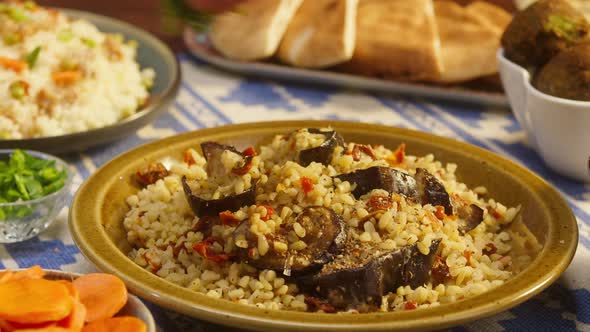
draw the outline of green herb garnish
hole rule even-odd
[[[0,203],[7,203],[19,201],[25,201],[37,199],[57,191],[63,187],[67,178],[66,170],[57,170],[55,161],[43,159],[32,156],[21,150],[17,149],[13,153],[8,161],[0,161]],[[7,207],[0,207],[0,220],[4,220],[9,217],[23,217],[32,213],[32,209],[27,206],[9,206]]]
[[[82,43],[91,48],[94,48],[96,46],[96,42],[90,39],[84,38],[82,38],[81,41]]]
[[[203,31],[207,29],[212,20],[212,15],[207,13],[196,11],[187,5],[184,0],[161,0],[164,16],[164,30],[171,34],[178,34],[181,23],[183,23],[198,31]]]
[[[57,35],[57,39],[62,42],[67,42],[73,39],[75,35],[74,34],[70,29],[66,29],[59,31]]]
[[[12,83],[11,83],[9,87],[10,92],[12,97],[15,99],[20,100],[26,96],[27,96],[28,91],[28,86],[26,82],[22,81],[16,81]]]
[[[25,60],[27,62],[29,69],[32,69],[34,66],[38,58],[41,48],[42,47],[38,46],[32,51],[28,54],[26,55]]]
[[[554,33],[558,37],[564,38],[569,41],[574,41],[578,39],[584,31],[581,29],[581,25],[574,21],[568,17],[557,15],[550,15],[544,25],[545,31]]]

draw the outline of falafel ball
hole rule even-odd
[[[590,43],[585,43],[570,48],[561,52],[550,60],[547,64],[540,69],[535,78],[533,84],[539,90],[550,95],[562,98],[585,101],[590,101]]]
[[[577,44],[590,41],[590,26],[584,15],[565,0],[540,0],[516,14],[502,36],[501,42],[504,49],[505,56],[512,61],[526,68],[536,68],[543,65],[562,50]]]

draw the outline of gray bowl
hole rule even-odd
[[[154,84],[150,92],[150,97],[148,105],[139,110],[135,114],[109,126],[72,134],[26,139],[16,139],[0,140],[0,149],[8,149],[17,148],[41,151],[51,153],[61,153],[81,151],[93,146],[109,143],[135,133],[138,129],[153,121],[169,107],[176,97],[180,84],[180,67],[174,53],[160,40],[147,32],[134,26],[112,18],[81,11],[57,8],[72,17],[85,19],[97,26],[100,31],[110,33],[120,33],[127,39],[135,40],[138,44],[137,60],[141,68],[152,67],[156,73]]]

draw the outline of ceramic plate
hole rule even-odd
[[[244,75],[310,84],[309,83],[381,93],[398,94],[457,102],[499,107],[508,107],[508,102],[505,95],[501,92],[490,91],[484,88],[478,89],[458,86],[448,87],[415,83],[409,83],[397,82],[332,71],[304,69],[268,62],[249,62],[235,61],[224,57],[213,48],[205,33],[199,33],[190,28],[186,28],[184,32],[184,42],[189,50],[196,58],[222,69]]]
[[[576,220],[569,207],[553,187],[530,171],[504,158],[477,147],[449,139],[415,131],[378,125],[347,122],[313,121],[285,121],[252,123],[213,128],[182,134],[144,145],[121,155],[104,165],[83,184],[74,198],[69,215],[69,226],[74,239],[84,255],[101,269],[119,276],[125,281],[132,292],[164,307],[197,318],[221,324],[264,331],[293,331],[297,330],[316,331],[414,331],[443,328],[464,323],[506,310],[530,298],[550,285],[568,267],[577,246],[578,234]],[[453,162],[459,165],[457,173],[458,179],[471,187],[482,185],[488,188],[489,195],[510,206],[522,205],[522,220],[543,246],[530,266],[504,284],[487,293],[458,302],[412,311],[350,315],[337,315],[266,310],[210,298],[168,282],[134,264],[125,254],[131,249],[122,225],[123,218],[128,209],[125,198],[138,190],[134,183],[133,176],[137,169],[149,162],[175,158],[182,160],[182,152],[191,147],[198,147],[200,142],[212,140],[242,148],[267,141],[276,134],[289,132],[304,127],[322,127],[333,126],[346,140],[368,144],[381,144],[393,148],[405,141],[409,154],[420,155],[432,153],[442,162]]]
[[[127,39],[138,41],[138,54],[137,59],[141,68],[151,67],[155,70],[156,76],[153,87],[150,92],[150,97],[148,105],[142,108],[132,115],[112,125],[83,132],[57,136],[27,139],[18,139],[0,140],[0,149],[18,148],[41,151],[51,153],[60,153],[81,151],[93,146],[104,144],[117,140],[134,133],[138,129],[151,122],[164,112],[173,101],[179,88],[180,80],[180,68],[175,56],[169,48],[158,39],[145,31],[126,23],[107,17],[85,12],[67,9],[57,9],[72,17],[86,19],[97,26],[102,32],[115,33],[121,33]]]

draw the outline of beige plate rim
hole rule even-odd
[[[103,166],[81,185],[73,200],[69,216],[69,227],[74,240],[83,254],[101,270],[121,276],[132,292],[141,297],[166,308],[197,318],[220,324],[265,331],[283,330],[344,331],[364,330],[377,331],[391,331],[439,329],[486,317],[505,310],[525,301],[549,286],[569,265],[577,248],[578,232],[576,220],[569,206],[552,186],[527,169],[503,157],[469,144],[422,132],[380,125],[351,122],[305,120],[249,123],[204,129],[174,136],[140,146],[115,158]],[[532,190],[543,193],[542,199],[551,217],[546,243],[539,255],[527,269],[493,291],[458,302],[412,311],[355,315],[331,315],[262,309],[210,298],[165,281],[134,264],[110,241],[100,223],[98,210],[105,192],[104,183],[111,177],[119,176],[120,169],[129,161],[148,158],[150,154],[190,140],[213,139],[227,133],[237,133],[248,135],[286,132],[303,127],[329,127],[355,134],[375,132],[397,138],[409,137],[427,142],[435,149],[439,147],[472,155],[488,163],[500,166]],[[557,260],[556,264],[543,263],[547,259]]]

